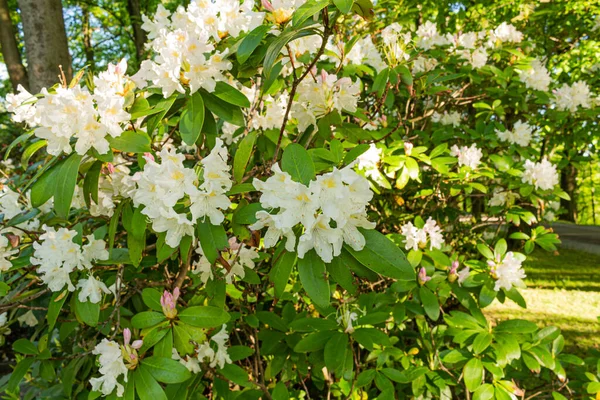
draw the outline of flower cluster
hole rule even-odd
[[[459,166],[467,166],[472,169],[477,168],[481,161],[483,155],[481,149],[477,148],[476,144],[472,144],[470,147],[464,146],[459,147],[456,145],[452,145],[450,154],[453,156],[458,157],[458,162]]]
[[[245,268],[254,269],[255,265],[254,260],[260,256],[254,247],[244,245],[243,243],[239,243],[235,237],[229,238],[229,251],[220,253],[222,258],[221,263],[226,265],[227,272],[225,275],[225,279],[228,284],[232,283],[234,277],[238,277],[242,280],[245,276]],[[199,274],[202,282],[205,283],[209,280],[214,279],[214,276],[211,263],[205,256],[201,246],[198,246],[195,251],[201,257],[193,263],[193,268],[192,273]]]
[[[203,168],[203,182],[198,186],[198,177],[193,169],[185,167],[183,163],[185,155],[177,153],[173,148],[163,148],[160,153],[160,165],[150,156],[145,157],[147,161],[142,172],[135,175],[133,179],[138,185],[132,197],[135,206],[144,206],[142,213],[151,219],[153,229],[157,232],[166,232],[165,242],[171,247],[176,248],[184,236],[194,236],[194,222],[199,219],[208,217],[213,225],[218,225],[225,219],[222,210],[228,209],[231,203],[225,193],[231,188],[232,183],[227,162],[228,154],[221,140],[217,137],[215,146],[207,157],[201,160]],[[179,213],[175,210],[175,206],[186,197],[189,201],[189,208],[193,220],[188,219],[187,213]]]
[[[559,176],[555,165],[546,159],[544,159],[540,162],[535,163],[530,160],[526,160],[524,166],[524,172],[522,178],[522,182],[532,185],[539,189],[546,190],[552,190],[559,182]]]
[[[197,350],[197,357],[200,362],[204,361],[208,361],[211,368],[218,366],[220,368],[224,368],[225,364],[230,364],[232,361],[227,351],[226,343],[229,338],[229,335],[226,330],[226,325],[223,323],[222,329],[216,334],[211,337],[210,341],[214,342],[217,346],[217,350],[215,353],[208,340],[201,344]]]
[[[460,126],[461,120],[461,113],[452,110],[449,114],[446,110],[443,114],[437,113],[439,112],[434,112],[431,117],[433,122],[440,123],[443,125],[451,125],[455,127]]]
[[[161,4],[152,21],[144,15],[142,28],[148,32],[148,36],[151,40],[149,46],[156,54],[154,60],[146,60],[142,62],[139,73],[132,77],[141,88],[149,83],[162,89],[164,97],[168,97],[175,91],[185,93],[184,85],[189,87],[191,94],[201,88],[213,93],[217,82],[226,80],[224,73],[232,67],[232,63],[225,59],[227,52],[215,51],[215,44],[227,36],[237,37],[244,31],[250,31],[263,23],[265,13],[252,11],[254,1],[246,0],[241,4],[238,0],[198,1],[191,2],[187,8],[180,6],[172,16]]]
[[[589,87],[587,83],[583,81],[578,81],[570,85],[564,84],[559,88],[554,91],[555,101],[556,107],[560,110],[567,110],[574,113],[580,105],[583,108],[591,108],[591,95]]]
[[[520,72],[520,77],[521,81],[525,83],[526,87],[536,90],[543,91],[548,91],[549,86],[551,82],[551,78],[549,73],[547,69],[544,65],[541,60],[536,58],[532,60],[528,68]]]
[[[533,127],[526,122],[518,121],[514,125],[512,131],[508,130],[502,130],[497,129],[496,133],[499,139],[504,142],[508,142],[512,144],[517,144],[524,147],[528,146],[532,138]]]
[[[496,187],[493,192],[492,198],[489,200],[488,205],[492,207],[497,206],[503,206],[507,204],[510,205],[514,202],[515,199],[519,198],[519,195],[517,194],[499,187]]]
[[[265,248],[273,247],[282,236],[286,237],[286,249],[294,252],[296,239],[293,229],[299,222],[304,228],[304,232],[298,241],[298,257],[303,258],[308,251],[314,248],[318,255],[327,263],[340,253],[344,242],[359,252],[364,246],[366,240],[357,228],[373,229],[375,224],[367,220],[366,208],[373,195],[367,180],[352,169],[353,165],[318,176],[307,185],[293,181],[288,172],[282,172],[278,165],[273,165],[274,175],[263,182],[257,179],[253,181],[254,187],[261,192],[260,203],[266,209],[278,209],[278,214],[271,214],[265,210],[256,213],[257,222],[249,227],[253,230],[258,230],[268,226],[264,239]],[[336,227],[331,226],[331,220],[335,221]]]
[[[322,71],[315,80],[309,79],[304,79],[298,87],[298,98],[292,107],[292,116],[297,119],[299,131],[304,131],[310,126],[316,126],[317,119],[322,117],[334,110],[340,111],[344,110],[355,113],[360,91],[360,81],[353,82],[350,78],[346,77],[338,79],[336,75]]]
[[[35,128],[34,133],[36,137],[47,140],[47,150],[49,154],[57,156],[64,152],[68,154],[72,152],[71,139],[75,139],[75,151],[82,156],[93,147],[100,155],[110,152],[109,137],[118,137],[123,133],[123,125],[130,121],[130,114],[124,110],[126,103],[126,94],[133,90],[134,85],[126,76],[127,63],[123,59],[118,65],[108,65],[108,70],[94,77],[94,92],[92,93],[86,88],[75,85],[71,87],[61,86],[51,91],[42,88],[41,97],[35,102],[35,98],[20,86],[18,94],[8,96],[8,111],[15,113],[14,120],[27,123],[30,127]]]
[[[82,288],[78,299],[83,302],[88,298],[93,303],[100,302],[102,293],[110,293],[105,284],[91,275],[92,262],[99,260],[105,260],[109,259],[109,252],[105,249],[106,243],[102,240],[96,240],[93,235],[86,236],[87,244],[81,246],[72,240],[79,234],[75,231],[64,228],[57,229],[44,225],[42,229],[46,232],[39,237],[39,241],[33,244],[34,252],[31,258],[31,263],[38,266],[38,272],[42,274],[41,279],[54,292],[59,291],[66,285],[69,291],[75,291],[75,286],[71,283],[70,273],[76,269],[89,271],[89,278],[80,280],[77,286]]]
[[[116,387],[118,397],[122,397],[124,392],[124,386],[116,380],[122,375],[125,382],[127,382],[127,375],[128,369],[125,364],[123,358],[123,352],[121,346],[116,342],[105,338],[100,343],[96,345],[92,353],[100,356],[98,360],[100,364],[99,373],[103,375],[98,378],[91,378],[90,382],[94,391],[98,391],[106,396],[112,393]],[[126,345],[128,345],[128,340],[126,340]],[[141,343],[139,343],[141,348]]]
[[[444,242],[441,228],[438,226],[436,221],[429,217],[422,228],[418,228],[411,222],[404,224],[401,228],[402,234],[405,238],[403,242],[406,250],[419,250],[419,248],[425,248],[429,240],[430,250],[437,249],[441,249]]]
[[[327,50],[329,50],[336,55],[336,59],[341,59],[344,66],[351,64],[358,66],[363,65],[368,65],[374,68],[377,73],[387,67],[380,54],[370,37],[365,37],[356,41],[349,52],[342,57],[344,47],[344,43],[338,43],[334,46],[331,42],[327,44]]]
[[[522,262],[524,261],[524,257],[520,253],[507,252],[501,261],[499,256],[496,260],[488,260],[488,265],[490,266],[492,275],[496,280],[494,289],[497,291],[501,289],[510,290],[513,286],[521,288],[525,287],[523,280],[526,276],[522,268]]]

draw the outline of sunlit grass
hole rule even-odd
[[[508,299],[503,305],[496,301],[484,311],[491,319],[498,320],[517,318],[530,320],[541,326],[555,325],[560,328],[565,336],[567,351],[582,355],[591,348],[600,349],[600,324],[597,319],[600,314],[600,256],[566,249],[556,253],[537,251],[530,255],[524,265],[527,276],[528,289],[521,291],[527,303],[527,309],[523,309]]]

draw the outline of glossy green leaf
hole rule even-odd
[[[303,288],[311,299],[317,306],[325,308],[329,306],[330,302],[330,291],[329,284],[326,278],[326,268],[323,261],[314,250],[311,250],[304,255],[304,258],[298,258],[298,268],[300,280]]]

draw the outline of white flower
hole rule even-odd
[[[199,373],[201,370],[200,366],[199,361],[197,358],[193,358],[187,355],[183,358],[181,357],[175,348],[173,348],[172,351],[172,359],[178,361],[183,365],[191,372],[195,374]]]
[[[514,124],[512,131],[506,130],[502,131],[497,129],[496,133],[498,137],[502,142],[507,141],[513,144],[517,144],[524,147],[528,146],[532,138],[533,127],[526,122],[518,121]]]
[[[36,113],[36,108],[35,104],[36,98],[26,90],[24,88],[20,83],[17,87],[17,94],[10,93],[6,95],[6,110],[9,112],[15,114],[11,117],[16,123],[25,122],[32,126],[37,124]]]
[[[383,153],[382,149],[377,148],[375,144],[371,143],[368,150],[360,155],[357,159],[358,163],[357,166],[359,169],[366,170],[368,175],[368,172],[374,169],[377,169],[379,164],[381,160],[381,156]]]
[[[412,249],[416,251],[421,245],[424,246],[427,241],[427,235],[425,231],[414,226],[412,222],[408,222],[401,227],[402,234],[405,238],[404,242],[405,244],[405,249],[408,250]]]
[[[330,263],[334,257],[340,255],[343,242],[343,234],[339,228],[332,228],[329,223],[330,219],[324,215],[319,215],[315,220],[312,226],[308,226],[304,234],[299,238],[298,249],[298,257],[303,258],[308,251],[314,248],[316,252],[325,263]]]
[[[520,76],[521,81],[525,83],[526,87],[536,90],[543,91],[548,91],[549,86],[551,82],[551,78],[548,71],[540,59],[536,58],[531,61],[530,68],[521,71]]]
[[[498,40],[502,42],[508,42],[517,43],[521,42],[523,38],[523,34],[516,29],[513,25],[503,22],[493,31],[493,37]]]
[[[3,312],[5,313],[0,314],[0,327],[3,327],[7,322],[7,312]]]
[[[12,263],[8,260],[11,256],[18,253],[18,249],[13,249],[9,241],[5,236],[0,234],[0,272],[4,272],[9,270],[12,266]]]
[[[109,294],[111,293],[107,287],[102,281],[98,280],[91,274],[88,279],[82,279],[78,281],[77,288],[81,288],[81,291],[79,293],[78,298],[80,302],[85,302],[89,300],[90,302],[95,304],[100,302],[102,299],[102,293]]]
[[[345,64],[351,63],[357,65],[369,65],[375,68],[376,71],[379,72],[388,66],[383,61],[381,56],[370,37],[366,37],[359,40],[353,45],[351,50],[346,55],[344,59]]]
[[[81,259],[81,265],[79,266],[80,270],[83,267],[89,270],[92,268],[92,262],[98,260],[108,260],[109,256],[109,252],[106,249],[106,242],[103,240],[96,240],[93,235],[87,235],[87,244],[82,246]]]
[[[6,185],[2,185],[0,189],[0,214],[4,214],[4,220],[6,221],[14,217],[22,212],[22,208],[18,201],[19,199],[19,195],[17,192],[13,191]]]
[[[226,325],[223,323],[222,329],[216,334],[209,339],[217,345],[217,350],[216,352],[212,349],[207,341],[200,345],[197,352],[198,360],[202,362],[205,359],[210,362],[210,367],[215,368],[218,364],[219,368],[224,368],[225,364],[233,363],[227,351],[226,341],[230,338],[226,330]]]
[[[204,284],[209,280],[214,279],[214,276],[211,263],[205,256],[201,247],[202,246],[198,246],[195,251],[196,253],[200,255],[200,258],[192,264],[193,268],[192,273],[196,274],[196,275],[200,274],[200,279]]]
[[[424,24],[420,25],[416,32],[417,38],[416,42],[417,46],[425,50],[428,50],[435,46],[442,46],[450,44],[450,42],[447,37],[439,34],[437,30],[437,26],[431,21],[426,21]]]
[[[565,84],[554,91],[555,101],[556,107],[560,110],[567,110],[574,113],[580,105],[583,108],[591,108],[591,95],[589,87],[584,81],[579,81],[570,86]]]
[[[422,73],[424,72],[428,72],[434,69],[439,64],[435,58],[430,58],[419,56],[414,61],[412,72],[414,74]]]
[[[29,311],[17,318],[21,326],[24,325],[31,327],[37,326],[39,322],[35,315],[34,315],[32,310],[29,310]]]
[[[461,119],[461,115],[459,112],[453,111],[449,113],[445,110],[443,114],[436,113],[435,111],[432,115],[432,121],[441,123],[443,125],[452,125],[456,127],[460,126]]]
[[[165,243],[172,248],[177,248],[184,236],[194,236],[194,226],[193,222],[188,220],[187,215],[183,214],[178,214],[171,208],[168,213],[163,213],[165,214],[152,220],[152,228],[157,232],[166,232]]]
[[[127,382],[127,368],[124,363],[121,349],[118,343],[104,338],[94,349],[92,353],[96,355],[100,355],[99,360],[100,365],[99,372],[102,376],[98,378],[91,378],[90,382],[94,391],[99,391],[106,396],[112,393],[115,388],[117,388],[117,396],[122,398],[124,391],[124,386],[116,381],[122,374],[124,377],[124,381]]]
[[[549,190],[553,189],[559,182],[559,176],[556,168],[557,167],[544,158],[541,162],[535,163],[530,160],[526,160],[524,167],[525,169],[522,178],[522,182],[533,185],[538,189]]]
[[[480,163],[481,159],[483,155],[481,150],[477,148],[476,144],[473,144],[469,147],[465,146],[461,146],[460,148],[456,145],[452,146],[450,154],[453,156],[458,157],[458,162],[459,166],[467,166],[472,169],[477,168]]]
[[[431,250],[435,249],[439,249],[443,246],[444,240],[441,228],[438,226],[436,221],[429,217],[424,226],[422,231],[426,232],[429,237],[430,245]]]
[[[488,57],[486,50],[482,47],[476,49],[470,54],[469,61],[471,65],[474,69],[480,68],[486,65]]]
[[[345,309],[343,313],[336,320],[338,324],[345,328],[344,332],[347,333],[353,333],[355,329],[354,328],[352,324],[352,323],[358,319],[358,314],[347,309]]]
[[[507,204],[511,205],[515,199],[519,198],[519,195],[510,191],[505,190],[499,187],[495,187],[493,193],[492,198],[488,201],[488,205],[493,207],[496,206],[503,206]]]
[[[524,258],[516,256],[513,252],[506,253],[506,254],[501,262],[488,261],[493,275],[496,279],[494,290],[498,291],[501,289],[510,290],[513,286],[521,288],[525,287],[523,280],[526,276],[521,266],[523,259]]]
[[[459,271],[458,274],[458,280],[459,284],[462,284],[470,275],[470,268],[467,266]]]
[[[256,214],[257,221],[248,227],[252,230],[259,230],[268,227],[267,231],[264,236],[263,244],[265,248],[270,248],[275,246],[281,237],[287,238],[285,246],[287,251],[293,252],[295,249],[296,241],[296,237],[293,231],[290,227],[278,228],[276,223],[272,215],[265,211],[258,211]]]

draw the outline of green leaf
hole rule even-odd
[[[13,350],[19,353],[23,354],[32,355],[36,355],[39,353],[37,348],[30,340],[23,338],[22,338],[15,341],[12,346]]]
[[[60,168],[64,162],[62,162],[46,170],[31,187],[31,202],[33,207],[39,207],[47,202],[54,194],[54,189],[56,186],[56,177]]]
[[[114,138],[109,136],[107,138],[112,148],[125,152],[138,153],[151,152],[151,139],[145,132],[134,130],[129,130],[124,132],[119,136]]]
[[[30,159],[36,152],[42,148],[47,145],[47,140],[40,140],[33,143],[26,148],[23,152],[21,158],[21,165],[23,169],[27,169],[28,163]]]
[[[270,28],[268,25],[260,25],[245,36],[242,40],[240,44],[236,53],[236,57],[239,63],[242,64],[251,56],[254,51],[258,46]]]
[[[273,400],[289,400],[289,393],[287,388],[284,382],[278,382],[272,392],[271,396]]]
[[[474,393],[473,396],[473,400],[491,400],[494,396],[494,386],[490,384],[484,384],[478,388]]]
[[[245,119],[243,114],[240,108],[236,106],[232,105],[221,99],[212,94],[202,91],[202,96],[204,100],[205,105],[212,113],[216,115],[221,119],[234,125],[239,126],[245,126]]]
[[[168,400],[164,391],[160,385],[155,379],[150,372],[143,364],[133,372],[133,377],[135,385],[135,390],[141,399],[164,400]]]
[[[309,0],[301,6],[294,12],[293,17],[293,26],[299,26],[305,21],[321,11],[323,9],[328,6],[330,0]]]
[[[197,141],[201,134],[204,122],[205,110],[204,101],[200,92],[196,92],[191,96],[181,117],[179,125],[180,134],[183,141],[190,146],[194,145]]]
[[[298,258],[298,268],[300,281],[304,289],[312,301],[318,306],[324,308],[328,307],[330,303],[330,289],[329,284],[326,278],[326,268],[323,261],[314,250],[311,250],[304,255],[304,258]]]
[[[494,249],[494,253],[501,256],[505,254],[507,250],[507,244],[506,240],[502,239],[501,239],[497,241],[497,242]]]
[[[201,247],[204,254],[211,264],[214,264],[219,257],[221,251],[228,247],[228,242],[227,235],[222,225],[212,225],[208,219],[204,222],[198,222],[196,228]]]
[[[251,103],[245,95],[237,89],[222,81],[218,81],[215,88],[214,95],[224,101],[230,104],[241,107],[250,107]]]
[[[56,184],[54,191],[54,209],[59,217],[66,218],[69,212],[76,184],[80,162],[82,157],[75,153],[66,159],[57,172],[55,180]]]
[[[257,136],[257,131],[252,131],[247,134],[242,140],[239,144],[234,158],[233,171],[234,178],[236,182],[240,182],[244,176],[246,169],[253,151]]]
[[[358,15],[366,19],[369,19],[373,17],[373,5],[371,1],[372,0],[355,0],[355,1],[352,7],[352,11]]]
[[[346,358],[346,354],[350,351],[348,335],[340,332],[336,332],[331,335],[330,340],[326,343],[324,351],[324,358],[325,364],[330,371],[338,371],[342,368]]]
[[[481,384],[483,379],[483,367],[481,362],[478,358],[474,358],[465,364],[463,372],[464,376],[464,381],[468,390],[471,392],[475,391]]]
[[[277,260],[269,273],[269,278],[274,285],[275,295],[278,299],[282,297],[289,279],[289,277],[298,257],[295,252],[290,252],[284,251],[283,253]]]
[[[75,312],[78,318],[82,321],[87,325],[94,327],[98,324],[100,311],[100,303],[95,304],[88,301],[86,302],[80,302],[78,298],[79,297],[75,297]]]
[[[331,331],[319,331],[308,334],[295,344],[294,350],[295,352],[302,353],[317,351],[323,349],[331,337]]]
[[[473,344],[473,352],[476,354],[480,354],[488,348],[491,343],[493,338],[491,334],[487,332],[481,332],[476,336],[474,341]]]
[[[272,328],[279,330],[283,332],[288,332],[288,325],[284,322],[282,318],[272,312],[266,311],[258,311],[255,315],[263,324],[267,325]]]
[[[482,254],[485,258],[493,260],[494,258],[494,256],[492,252],[489,247],[485,244],[481,243],[478,243],[477,246],[478,251]]]
[[[376,230],[368,230],[360,229],[366,240],[366,244],[363,250],[357,251],[348,246],[344,247],[351,253],[353,257],[366,267],[375,272],[387,277],[407,281],[411,281],[416,279],[415,271],[406,258],[403,252],[388,238]]]
[[[54,292],[49,302],[46,318],[48,322],[48,330],[50,333],[53,329],[61,309],[66,300],[69,292],[65,290],[61,292]]]
[[[354,277],[349,267],[345,264],[342,255],[334,258],[330,263],[326,265],[328,271],[333,280],[339,284],[343,288],[351,294],[355,293],[357,289]]]
[[[8,381],[7,387],[8,391],[14,391],[17,387],[35,360],[35,358],[29,357],[30,358],[25,358],[20,361],[12,372]]]
[[[281,163],[281,169],[289,174],[296,181],[308,185],[315,177],[315,167],[311,157],[304,147],[296,143],[292,143],[286,147],[283,153]]]
[[[344,14],[348,14],[351,11],[353,3],[353,0],[333,0],[334,5]]]
[[[179,313],[179,319],[183,322],[194,327],[205,328],[212,328],[219,327],[229,321],[230,315],[225,311],[219,308],[211,306],[196,306],[192,307],[189,307]]]
[[[8,160],[8,159],[13,148],[19,144],[22,143],[26,141],[34,135],[34,130],[25,133],[19,136],[14,140],[13,140],[7,148],[5,153],[4,156],[4,160]]]
[[[92,165],[87,172],[84,181],[83,186],[84,200],[88,208],[90,208],[92,199],[97,205],[99,201],[98,197],[99,177],[101,172],[102,166],[102,161],[95,161]]]
[[[501,322],[494,328],[494,332],[500,332],[512,334],[523,334],[532,333],[537,331],[537,326],[535,323],[525,320],[515,319]]]
[[[170,384],[179,383],[186,381],[191,377],[190,371],[182,364],[177,361],[170,358],[153,356],[154,357],[144,358],[141,364],[145,369],[149,371],[152,376],[159,382]]]
[[[162,307],[160,303],[161,293],[157,290],[153,288],[144,288],[142,292],[142,299],[145,305],[151,309],[155,311],[162,312]]]
[[[164,314],[152,311],[148,311],[146,312],[142,312],[135,315],[131,320],[131,324],[134,328],[141,329],[148,328],[156,325],[165,320],[166,318]]]
[[[440,308],[438,300],[436,295],[430,290],[426,287],[422,286],[419,292],[423,306],[428,317],[435,321],[439,318],[440,312]]]
[[[250,383],[248,377],[248,373],[242,368],[235,364],[226,364],[224,368],[218,370],[218,372],[224,376],[228,380],[241,386],[252,386],[252,383]]]
[[[317,34],[319,34],[319,32],[313,28],[308,27],[297,30],[295,27],[290,29],[286,29],[278,36],[273,40],[267,49],[263,63],[263,76],[267,78],[272,78],[271,73],[281,52],[285,45],[294,40],[299,38]],[[268,90],[267,86],[264,90]]]

